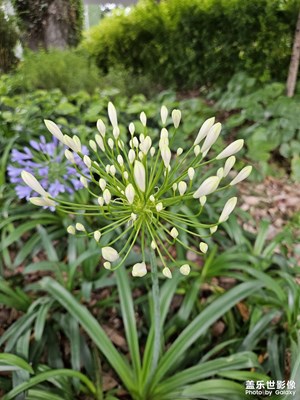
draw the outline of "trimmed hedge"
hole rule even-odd
[[[128,13],[119,9],[112,15],[105,18],[87,33],[83,46],[95,57],[98,67],[106,72],[112,67],[124,67],[136,74],[149,75],[154,82],[181,88],[191,88],[214,83],[224,85],[237,70],[244,70],[264,81],[273,79],[280,80],[286,79],[296,21],[299,7],[299,0],[191,0],[187,1],[177,0],[166,0],[158,3],[154,0],[142,0]]]

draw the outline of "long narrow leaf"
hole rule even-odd
[[[3,400],[10,400],[15,398],[18,394],[22,393],[44,381],[49,381],[55,378],[63,376],[74,378],[76,378],[82,381],[90,391],[92,393],[96,392],[95,388],[93,384],[86,376],[79,372],[66,369],[56,369],[58,370],[53,370],[41,373],[34,377],[29,380],[29,381],[22,384],[13,389],[7,394],[3,398]]]
[[[132,370],[127,362],[120,355],[96,319],[91,314],[87,308],[83,306],[63,287],[52,278],[46,277],[41,282],[42,288],[49,292],[73,317],[79,321],[83,328],[107,359],[128,389],[134,389],[134,383],[132,379]]]
[[[137,332],[135,315],[130,286],[126,270],[125,268],[119,268],[116,272],[116,276],[118,289],[120,298],[120,303],[122,314],[123,323],[124,323],[126,337],[130,353],[137,382],[139,385],[139,379],[141,368],[141,364],[139,348],[138,336]]]
[[[182,332],[161,359],[154,378],[152,382],[152,390],[164,376],[174,365],[174,364],[197,339],[216,321],[221,317],[236,304],[263,286],[261,282],[255,280],[240,284],[229,291],[220,297],[204,309],[204,311],[190,323],[186,329]]]

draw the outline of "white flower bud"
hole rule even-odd
[[[114,148],[114,142],[112,138],[109,138],[107,142],[109,147],[112,149]]]
[[[124,171],[123,176],[125,180],[128,180],[129,176],[129,175],[127,171]]]
[[[199,247],[201,252],[205,254],[206,252],[207,254],[208,247],[207,243],[203,242],[200,242]]]
[[[133,122],[132,121],[129,125],[129,131],[132,137],[134,134],[135,130],[135,126]]]
[[[153,195],[151,195],[150,194],[149,199],[151,202],[155,202],[155,199]]]
[[[99,183],[99,185],[102,191],[104,191],[106,186],[106,181],[102,178],[100,178]]]
[[[33,204],[37,206],[48,207],[54,207],[56,205],[55,201],[52,200],[47,197],[32,197],[28,199]]]
[[[222,126],[221,123],[215,123],[210,129],[208,133],[202,146],[201,151],[203,153],[208,152],[209,150],[212,146],[217,140],[221,131]]]
[[[76,230],[80,231],[85,232],[86,230],[83,224],[79,223],[76,223],[75,228],[76,226]]]
[[[221,180],[224,176],[224,168],[222,167],[218,169],[216,174]]]
[[[110,203],[111,199],[111,194],[109,190],[107,189],[105,189],[103,193],[103,197],[105,204],[109,205],[108,204]]]
[[[130,149],[128,153],[128,158],[130,163],[132,164],[135,159],[135,151],[132,149]]]
[[[185,181],[180,181],[178,184],[178,189],[180,196],[183,196],[187,189],[187,185]]]
[[[139,151],[138,154],[139,160],[142,161],[144,157],[144,156],[143,152]]]
[[[220,178],[217,176],[211,176],[203,181],[202,183],[194,194],[193,197],[195,198],[199,198],[203,196],[205,196],[214,192],[217,188],[220,182]]]
[[[104,201],[103,197],[99,196],[101,197],[97,197],[99,198],[97,199],[98,203],[101,207],[104,205]]]
[[[150,137],[148,135],[141,143],[139,147],[142,152],[146,155],[151,147],[152,143],[152,141]]]
[[[151,242],[151,247],[154,251],[157,247],[157,245],[155,241],[153,239]]]
[[[116,169],[114,165],[111,165],[109,171],[112,176],[115,176],[116,172]]]
[[[101,232],[98,230],[94,232],[94,238],[96,242],[100,242],[99,241],[101,237]]]
[[[201,150],[200,151],[200,146],[198,145],[197,144],[194,148],[194,153],[196,157],[200,154]]]
[[[232,156],[228,158],[225,163],[224,168],[224,177],[226,177],[231,170],[234,165],[236,161],[236,160],[235,156]]]
[[[145,262],[141,262],[143,263],[138,263],[134,264],[134,265],[132,269],[132,276],[135,277],[142,277],[146,275],[147,274],[147,270]]]
[[[172,112],[172,120],[175,128],[177,129],[180,123],[181,117],[181,111],[177,109],[174,109]]]
[[[49,120],[44,120],[46,127],[53,136],[57,138],[60,142],[65,143],[64,140],[64,136],[60,129],[53,121]]]
[[[89,140],[89,145],[91,149],[95,152],[97,152],[97,148],[96,143],[94,140]]]
[[[134,164],[134,177],[136,184],[141,191],[144,192],[145,192],[146,188],[146,175],[144,166],[141,162],[136,160]]]
[[[118,147],[122,150],[124,150],[125,145],[123,140],[118,140],[117,143]]]
[[[174,183],[172,186],[174,193],[176,191],[178,186],[177,183]]]
[[[241,150],[244,144],[244,140],[242,139],[240,139],[235,141],[226,147],[216,158],[218,160],[225,158],[226,158],[235,154]]]
[[[111,263],[107,261],[103,263],[104,268],[108,270],[112,269],[111,268]]]
[[[92,162],[89,156],[85,155],[84,154],[83,161],[84,163],[87,167],[88,168],[90,169],[92,164]]]
[[[165,167],[168,168],[170,164],[171,158],[171,152],[169,147],[167,146],[163,146],[161,149],[161,154],[163,161]]]
[[[132,142],[133,142],[133,146],[136,148],[138,148],[139,144],[137,137],[133,137]]]
[[[110,166],[108,163],[105,167],[106,173],[109,174],[110,172]]]
[[[72,235],[75,235],[76,232],[74,226],[70,225],[67,227],[67,232]]]
[[[113,248],[108,246],[102,248],[102,257],[106,260],[110,262],[114,262],[118,260],[119,259],[119,255],[117,251]]]
[[[104,144],[103,139],[100,135],[96,134],[95,137],[96,142],[100,149],[104,152],[105,152],[105,148]]]
[[[190,180],[193,180],[195,173],[195,172],[194,168],[190,167],[188,170],[188,176]]]
[[[163,206],[162,202],[161,202],[157,204],[156,207],[156,211],[159,212],[163,210]]]
[[[106,129],[104,122],[100,119],[97,122],[97,128],[99,132],[103,139],[105,137]]]
[[[81,142],[78,136],[74,135],[73,138],[73,143],[74,141],[76,148],[77,146],[77,153],[80,152],[82,152],[82,149]]]
[[[246,166],[248,167],[244,167],[238,174],[230,183],[229,185],[233,186],[234,185],[244,180],[250,175],[252,170],[252,166]]]
[[[170,232],[170,235],[175,239],[177,238],[179,234],[178,230],[174,227],[173,227]]]
[[[169,144],[169,139],[165,137],[164,137],[160,139],[159,142],[159,148],[161,149],[165,146],[167,146],[168,148]]]
[[[64,155],[65,153],[65,156],[69,162],[72,162],[70,163],[75,164],[75,161],[74,156],[72,152],[70,150],[66,149]]]
[[[116,127],[113,127],[113,135],[115,139],[119,139],[118,138],[120,134],[120,130],[118,126],[114,126]]]
[[[139,135],[139,139],[141,143],[142,142],[145,140],[145,136],[143,133]]]
[[[186,276],[189,275],[191,269],[189,265],[187,264],[185,264],[180,267],[180,272],[181,274]]]
[[[111,124],[113,127],[113,128],[117,127],[118,123],[117,118],[117,113],[115,107],[112,102],[109,102],[108,105],[108,114]]]
[[[127,185],[125,189],[125,195],[130,205],[131,204],[132,204],[134,200],[135,195],[135,191],[133,186],[131,183]]]
[[[140,116],[140,120],[143,126],[146,127],[147,122],[147,118],[145,112],[141,112]]]
[[[120,155],[118,155],[117,158],[117,160],[120,166],[123,166],[124,165],[124,161],[122,156]]]
[[[183,150],[180,146],[177,150],[177,156],[180,156],[183,152]]]
[[[81,176],[80,179],[80,181],[85,188],[88,188],[88,183],[87,179],[83,176]]]
[[[150,152],[151,157],[153,157],[156,151],[157,150],[153,147],[151,147]]]
[[[32,174],[24,170],[21,172],[21,176],[26,185],[30,187],[31,189],[39,194],[44,197],[46,197],[50,196],[49,193],[46,192],[37,180]]]
[[[204,206],[207,200],[207,197],[205,196],[201,196],[199,199],[199,201],[202,207]]]
[[[229,217],[230,213],[231,214],[235,207],[237,202],[237,197],[231,197],[226,203],[219,218],[219,222],[221,223],[227,221]]]
[[[168,115],[168,110],[166,106],[164,104],[161,108],[160,115],[161,113],[161,116],[162,124],[165,125]]]
[[[210,228],[210,233],[212,234],[216,232],[218,228],[218,226],[215,226]]]
[[[198,145],[201,141],[201,140],[205,138],[213,125],[215,121],[215,117],[213,117],[206,120],[201,127],[194,143],[194,145]]]
[[[64,135],[64,142],[66,146],[67,146],[75,152],[77,153],[78,152],[78,148],[73,140],[70,136],[66,135]]]
[[[131,213],[131,219],[133,222],[136,221],[137,217],[137,214],[133,213]]]
[[[168,139],[169,133],[168,135],[168,130],[166,128],[162,128],[160,136],[161,139]]]
[[[170,279],[172,278],[172,274],[170,269],[167,267],[165,267],[162,271],[163,275],[167,278]]]

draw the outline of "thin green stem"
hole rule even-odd
[[[151,250],[150,253],[151,272],[152,284],[152,290],[153,312],[154,338],[153,349],[153,354],[151,372],[151,377],[155,373],[158,363],[160,353],[161,345],[161,337],[160,314],[160,302],[159,281],[158,276],[157,261],[156,256],[154,250]]]

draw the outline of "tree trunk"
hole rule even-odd
[[[20,29],[23,34],[22,40],[24,45],[35,51],[41,48],[47,49],[54,48],[64,49],[69,46],[76,46],[80,40],[83,18],[83,12],[81,0],[13,0],[14,7],[20,22]]]
[[[299,65],[300,53],[300,12],[299,12],[294,39],[292,54],[290,63],[288,76],[286,90],[287,88],[287,96],[289,97],[293,97],[296,85]]]

